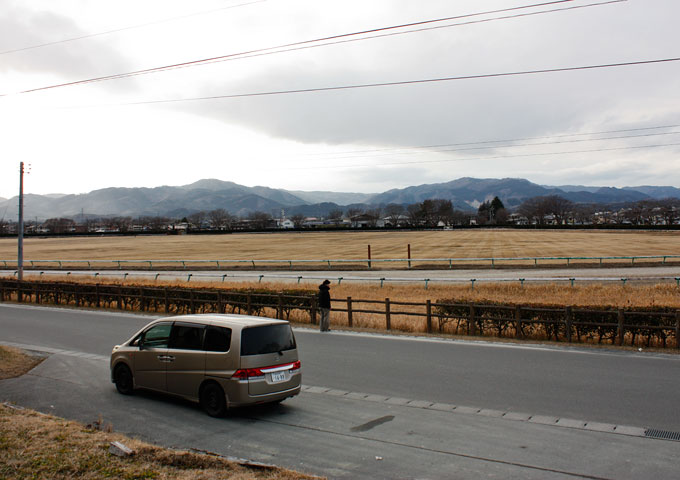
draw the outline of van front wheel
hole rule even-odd
[[[218,384],[212,382],[203,386],[200,393],[200,405],[211,417],[223,417],[226,413],[226,403],[224,391]]]
[[[134,386],[132,373],[128,367],[124,364],[119,364],[114,371],[114,380],[117,390],[122,394],[129,395],[133,393]]]

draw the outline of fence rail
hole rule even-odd
[[[414,332],[558,341],[670,348],[680,348],[680,310],[673,309],[657,310],[617,309],[549,308],[524,305],[489,305],[443,301],[419,303],[395,301],[387,298],[383,301],[347,298],[333,300],[332,324],[343,326]],[[155,312],[167,314],[206,313],[241,313],[279,318],[299,322],[316,324],[318,312],[316,295],[292,295],[281,292],[260,292],[186,288],[5,280],[0,279],[0,302],[14,301],[31,303]]]
[[[340,267],[347,268],[372,268],[377,265],[394,264],[406,269],[422,266],[453,269],[455,267],[474,265],[484,265],[492,268],[505,265],[528,265],[536,267],[547,264],[563,263],[569,266],[576,263],[602,265],[609,263],[623,263],[634,265],[641,262],[664,264],[671,262],[680,262],[680,255],[645,255],[643,256],[579,256],[527,257],[427,258],[363,259],[248,259],[209,259],[183,260],[141,259],[79,260],[57,259],[23,260],[23,267],[32,269],[41,268],[55,268],[59,269],[80,266],[80,268],[143,269],[165,268],[170,267],[186,269],[191,268],[213,268],[218,270],[237,267],[258,268],[274,267],[315,266],[331,269]],[[5,269],[19,267],[16,259],[0,260]]]
[[[167,280],[221,282],[239,280],[253,281],[286,282],[318,281],[326,279],[333,279],[339,285],[344,282],[379,283],[381,289],[386,283],[417,284],[422,284],[426,290],[430,284],[436,283],[457,284],[468,284],[472,290],[477,285],[484,283],[518,283],[522,287],[528,283],[568,283],[572,288],[577,284],[593,282],[603,283],[608,282],[619,283],[623,286],[635,282],[675,282],[676,286],[680,288],[680,277],[676,276],[607,277],[528,277],[524,278],[508,277],[475,278],[447,277],[420,278],[416,277],[393,277],[349,276],[335,277],[325,271],[323,276],[315,275],[303,275],[274,273],[268,274],[258,274],[243,272],[237,273],[158,272],[105,270],[101,271],[91,270],[72,271],[68,270],[34,270],[32,275],[41,278],[51,276],[77,277],[95,280],[103,278],[110,278],[124,281],[138,279],[157,280]],[[0,275],[7,274],[17,277],[18,271],[0,271]]]

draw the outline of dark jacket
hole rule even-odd
[[[323,284],[319,286],[319,294],[318,298],[319,302],[319,308],[324,308],[331,309],[331,299],[329,291],[329,287]]]

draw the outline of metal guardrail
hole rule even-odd
[[[569,283],[569,287],[574,287],[577,283],[608,282],[619,283],[623,286],[638,281],[675,282],[680,289],[680,277],[671,276],[641,277],[572,277],[486,278],[482,279],[470,278],[448,278],[444,277],[434,278],[367,277],[357,276],[334,277],[327,275],[320,276],[310,275],[262,274],[234,273],[225,274],[217,273],[207,273],[153,272],[79,271],[51,271],[24,272],[24,276],[32,275],[41,278],[45,276],[70,276],[96,279],[101,278],[119,278],[125,281],[129,278],[145,278],[157,281],[163,277],[168,280],[193,281],[216,281],[224,283],[227,279],[232,280],[244,279],[261,283],[265,281],[296,281],[297,285],[304,281],[321,281],[325,279],[336,279],[338,286],[343,282],[379,283],[381,289],[388,283],[398,283],[423,284],[426,290],[431,283],[452,284],[469,284],[474,291],[475,286],[484,283],[519,283],[522,288],[527,283]],[[7,271],[10,275],[17,276],[18,271]],[[0,271],[0,276],[4,273]]]
[[[573,262],[582,261],[597,262],[601,265],[608,261],[628,261],[634,265],[636,261],[656,261],[662,264],[666,264],[668,260],[680,261],[680,255],[646,255],[642,256],[578,256],[534,257],[474,257],[440,258],[352,259],[264,259],[260,260],[226,259],[169,260],[155,259],[142,260],[124,259],[98,260],[58,260],[52,259],[24,260],[23,266],[33,268],[52,265],[63,269],[65,265],[72,266],[82,265],[91,268],[98,265],[103,266],[109,265],[120,270],[127,266],[131,268],[139,266],[151,269],[155,267],[173,265],[181,266],[184,270],[190,266],[213,266],[218,269],[224,268],[230,265],[246,265],[253,268],[258,266],[287,265],[291,268],[295,265],[308,265],[313,264],[327,266],[330,270],[335,265],[361,264],[371,268],[373,264],[388,263],[399,263],[406,264],[406,268],[412,268],[413,264],[443,264],[450,269],[454,268],[454,264],[487,263],[493,268],[499,263],[533,262],[536,267],[541,262],[549,262],[562,261],[569,265]],[[5,269],[17,266],[17,260],[0,260]]]

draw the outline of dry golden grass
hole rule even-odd
[[[184,451],[177,451],[160,448],[110,431],[113,427],[108,423],[102,432],[99,428],[105,424],[99,418],[88,428],[78,423],[24,409],[20,409],[0,404],[0,479],[87,479],[118,478],[122,479],[237,480],[265,479],[274,480],[289,480],[318,478],[279,468],[248,468],[219,457]],[[0,378],[19,375],[34,367],[34,358],[16,349],[0,346]],[[133,457],[121,458],[108,453],[109,444],[117,440],[135,451]]]
[[[70,260],[153,259],[177,260],[184,259],[244,259],[366,259],[367,245],[371,245],[373,259],[407,258],[407,244],[411,244],[411,258],[563,257],[603,256],[680,255],[680,231],[641,232],[637,231],[578,231],[481,229],[477,230],[378,232],[300,232],[254,234],[105,237],[43,238],[26,238],[24,244],[24,256],[25,260],[52,259]],[[0,239],[0,259],[16,259],[16,239]]]
[[[435,284],[426,289],[421,286],[397,285],[386,285],[382,288],[377,284],[340,283],[331,285],[331,295],[336,309],[346,309],[346,299],[351,296],[353,307],[353,327],[380,330],[385,330],[385,313],[360,313],[355,310],[366,310],[385,311],[385,298],[390,298],[392,312],[391,325],[393,330],[413,333],[425,331],[425,318],[398,314],[398,312],[416,312],[421,314],[425,312],[424,304],[429,300],[434,304],[440,299],[463,303],[473,302],[478,304],[493,303],[555,307],[573,306],[580,307],[642,308],[652,310],[663,308],[680,309],[680,289],[673,283],[643,285],[639,284],[593,284],[569,286],[569,284],[533,284],[522,286],[518,283],[485,283],[472,288],[468,285],[447,285]],[[273,291],[280,291],[295,288],[305,289],[314,294],[319,286],[315,283],[302,283],[298,286],[287,283],[265,282],[258,284],[250,282],[200,282],[162,281],[132,279],[124,281],[100,278],[99,283],[152,286],[164,286],[193,288],[244,289],[261,288]],[[331,325],[348,327],[347,312],[331,311]],[[302,324],[309,324],[309,312],[293,310],[288,320]],[[50,281],[80,281],[91,284],[92,277],[72,276],[56,278],[50,277]],[[276,316],[275,309],[263,311],[263,315]],[[413,303],[419,305],[400,305],[400,303]],[[377,303],[372,304],[360,300]]]
[[[26,353],[17,348],[6,346],[0,346],[0,380],[17,377],[26,373],[42,362],[45,358],[26,354]]]

